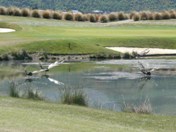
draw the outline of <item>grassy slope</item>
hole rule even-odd
[[[22,48],[32,52],[42,51],[51,52],[49,53],[67,54],[84,53],[82,54],[91,53],[115,53],[111,51],[104,48],[104,46],[125,46],[148,47],[172,48],[176,48],[176,26],[172,25],[155,25],[155,20],[150,22],[154,24],[131,24],[121,25],[115,24],[111,25],[107,24],[102,24],[98,23],[94,24],[86,22],[81,23],[75,22],[70,22],[51,20],[40,19],[30,18],[14,17],[4,16],[0,16],[3,21],[15,24],[20,25],[22,29],[18,30],[16,33],[0,34],[0,52],[6,52],[10,50],[18,50]],[[69,43],[71,44],[71,48],[68,47]]]
[[[0,131],[29,131],[38,132],[43,131],[41,132],[50,131],[79,131],[83,132],[97,131],[95,132],[102,131],[106,132],[112,131],[116,132],[117,131],[168,131],[175,131],[176,129],[175,122],[176,124],[176,117],[161,116],[141,115],[126,113],[117,113],[106,111],[95,110],[87,108],[72,106],[53,104],[28,100],[10,98],[8,97],[0,97]]]

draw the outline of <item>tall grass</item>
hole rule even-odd
[[[39,100],[43,100],[43,99],[40,94],[37,90],[32,90],[34,89],[29,88],[27,93],[27,97],[28,99]]]
[[[65,88],[63,92],[62,99],[61,98],[61,103],[70,105],[74,105],[87,106],[88,104],[86,99],[86,95],[84,94],[82,90],[74,89]]]
[[[17,88],[16,83],[12,81],[11,83],[10,81],[10,95],[9,93],[10,97],[12,97],[19,98],[20,96],[19,97],[19,92]]]
[[[145,100],[141,103],[137,105],[126,103],[125,101],[123,102],[122,111],[125,112],[130,112],[142,114],[151,114],[153,112],[151,104],[149,98],[145,98]]]

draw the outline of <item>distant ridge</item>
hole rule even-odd
[[[71,10],[73,9],[78,10],[84,12],[90,12],[94,10],[100,10],[109,12],[116,11],[124,11],[129,12],[127,11],[132,11],[137,10],[135,11],[146,10],[150,10],[154,11],[163,10],[176,9],[176,0],[0,0],[0,5],[3,6],[8,6],[27,7],[45,9],[67,10]]]

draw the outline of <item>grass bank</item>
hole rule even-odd
[[[17,99],[6,97],[0,97],[0,108],[1,106],[0,113],[0,131],[31,131],[38,132],[43,131],[41,132],[50,131],[83,131],[87,132],[94,131],[98,132],[99,131],[108,131],[106,132],[112,131],[116,132],[117,131],[158,131],[175,131],[176,129],[175,122],[176,124],[176,117],[165,116],[143,115],[138,114],[126,113],[117,113],[108,111],[104,111],[96,110],[88,108],[81,107],[56,104],[48,103],[40,101],[36,101],[21,99]]]
[[[136,22],[123,24],[113,23],[104,24],[100,23],[80,22],[71,22],[65,21],[49,20],[32,18],[28,18],[9,16],[0,16],[0,20],[4,23],[13,24],[18,25],[21,29],[14,33],[0,34],[0,53],[5,53],[10,52],[16,50],[24,49],[30,52],[36,52],[45,51],[49,53],[62,54],[119,54],[116,52],[104,48],[107,46],[147,47],[163,48],[176,49],[176,26],[172,24],[176,21],[176,20],[160,21],[160,23],[153,21],[148,21],[148,23]],[[169,22],[172,21],[172,23]]]

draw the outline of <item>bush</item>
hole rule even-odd
[[[175,19],[176,17],[176,13],[175,12],[171,12],[170,14],[170,18],[173,19]]]
[[[140,15],[140,19],[143,20],[148,20],[148,13],[144,12],[141,12]]]
[[[47,10],[43,11],[42,10],[42,14],[43,18],[50,19],[51,17],[51,11]]]
[[[162,19],[170,19],[170,14],[166,11],[162,12],[161,15]]]
[[[75,21],[84,21],[83,16],[82,14],[75,14],[74,17]]]
[[[140,19],[140,15],[139,14],[135,14],[134,16],[133,14],[133,20],[135,21],[139,21]]]
[[[153,17],[153,13],[148,13],[148,20],[153,20],[154,18]]]
[[[114,13],[112,13],[108,15],[109,22],[110,21],[116,21],[117,19],[117,15]]]
[[[138,13],[135,11],[134,11],[130,13],[129,18],[132,19],[133,19],[133,16]]]
[[[22,15],[21,11],[22,10],[18,8],[14,8],[13,11],[14,11],[13,15],[16,16],[21,16]]]
[[[39,10],[33,10],[32,13],[32,17],[39,18],[41,18],[41,15]]]
[[[64,19],[69,21],[73,21],[74,16],[73,18],[73,14],[69,13],[66,13],[64,16]]]
[[[58,12],[54,12],[53,15],[53,19],[61,20],[62,18],[62,14]]]
[[[14,15],[14,7],[10,7],[8,8],[7,9],[7,15]]]
[[[103,15],[101,17],[100,15],[99,21],[103,23],[107,23],[108,21],[108,20],[107,16]]]
[[[0,7],[0,15],[6,15],[7,13],[7,8],[3,7]]]
[[[89,21],[92,22],[97,22],[96,16],[92,14],[90,14],[89,17]]]
[[[84,14],[83,17],[83,21],[89,21],[88,15],[86,14]]]
[[[67,89],[65,89],[62,97],[62,103],[65,104],[74,105],[87,106],[88,105],[86,99],[86,95],[82,92],[84,91],[78,90],[73,89],[75,90]]]
[[[123,12],[119,12],[121,13],[118,13],[117,18],[118,16],[118,20],[125,20],[126,18],[125,14]]]
[[[161,20],[162,18],[161,14],[159,13],[154,13],[153,18],[155,20]]]
[[[26,8],[24,8],[24,10],[23,8],[21,12],[22,16],[27,17],[31,16],[30,15],[30,9]]]

